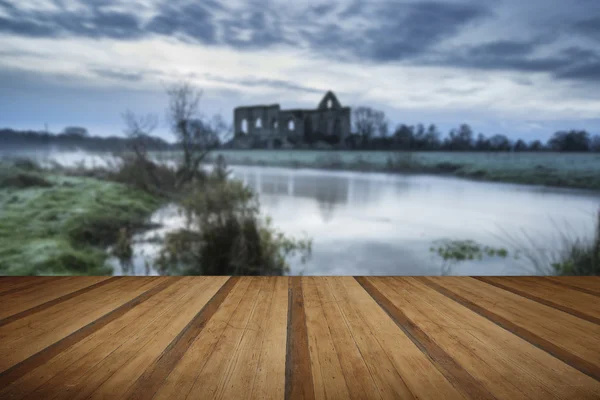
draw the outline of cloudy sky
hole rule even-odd
[[[222,113],[230,121],[235,106],[279,102],[283,108],[315,107],[326,90],[333,90],[344,106],[368,105],[384,110],[393,123],[437,123],[444,131],[466,121],[478,132],[544,140],[557,129],[579,128],[600,134],[600,0],[318,0],[256,0],[0,0],[0,127],[40,129],[47,123],[53,132],[67,125],[80,125],[99,135],[121,134],[121,113],[128,108],[137,113],[153,112],[164,118],[165,85],[186,78],[205,90],[202,105],[206,114]],[[165,125],[157,133],[167,136]]]

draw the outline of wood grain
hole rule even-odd
[[[223,278],[213,278],[217,286],[211,289],[218,289],[205,292],[203,296],[196,296],[195,301],[202,305],[202,307],[182,330],[175,327],[175,333],[179,330],[179,334],[174,338],[162,352],[159,358],[155,359],[139,378],[135,382],[131,387],[121,398],[138,399],[152,398],[176,364],[180,360],[196,337],[203,329],[211,318],[215,313],[237,283],[239,279],[238,277],[230,277],[225,282]],[[123,389],[123,385],[116,385],[118,390]],[[116,393],[112,398],[117,398]]]
[[[0,390],[33,369],[41,365],[88,336],[132,309],[136,306],[162,290],[175,281],[161,281],[154,280],[154,282],[148,281],[142,281],[143,285],[135,287],[145,291],[116,308],[94,320],[46,347],[41,347],[47,343],[43,340],[42,345],[33,346],[36,348],[44,348],[36,353],[15,363],[14,360],[20,360],[16,357],[11,357],[9,361],[3,365],[11,366],[0,373]],[[31,351],[28,347],[27,354]],[[133,291],[134,296],[137,290]],[[19,356],[23,352],[18,352]]]
[[[382,292],[451,357],[496,398],[521,398],[525,397],[570,399],[575,397],[592,399],[600,395],[600,383],[517,336],[509,332],[467,308],[455,302],[413,278],[395,278],[389,279],[371,278]]]
[[[545,284],[538,279],[531,277],[520,277],[516,278],[508,277],[476,277],[476,279],[538,302],[545,305],[549,306],[596,324],[600,324],[600,303],[596,296],[566,287],[558,288],[554,285]]]
[[[482,398],[509,399],[600,399],[600,326],[592,320],[597,317],[600,278],[524,277],[260,277],[37,277],[24,279],[0,277],[0,302],[8,301],[0,325],[0,399],[218,399],[241,398],[264,399],[298,398],[321,399],[459,399]]]
[[[222,337],[226,327],[231,326],[230,322],[239,306],[246,295],[250,286],[251,280],[246,278],[241,278],[234,287],[213,316],[208,322],[205,328],[201,331],[159,389],[155,395],[154,399],[186,398],[191,390],[199,375],[207,363],[210,356]]]
[[[600,380],[600,326],[579,319],[528,299],[512,294],[507,294],[498,288],[492,288],[469,278],[443,277],[416,278],[440,293],[445,295],[527,341],[595,379]]]
[[[309,348],[306,320],[302,281],[300,277],[290,277],[288,307],[287,347],[285,385],[285,400],[308,399],[314,399],[315,396]]]
[[[600,296],[600,280],[596,277],[580,277],[547,277],[544,279],[559,285],[566,286],[572,289],[578,290],[588,294]]]
[[[0,311],[0,327],[25,317],[38,313],[56,305],[71,299],[79,295],[95,289],[104,285],[117,281],[118,277],[88,277],[71,281],[70,284],[54,284],[51,291],[36,291],[35,296],[27,295],[22,293],[16,294],[8,301],[3,301],[4,308]],[[34,301],[26,301],[32,299]]]
[[[430,358],[438,369],[444,376],[449,381],[457,388],[462,391],[463,395],[468,398],[493,399],[494,397],[489,391],[484,389],[478,380],[477,380],[458,362],[433,340],[431,339],[423,329],[406,315],[396,304],[380,291],[378,287],[373,284],[369,278],[361,277],[357,277],[356,280],[390,316],[419,349]]]

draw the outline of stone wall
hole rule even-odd
[[[234,127],[236,136],[248,135],[253,137],[268,138],[304,139],[309,141],[323,135],[332,136],[339,136],[341,144],[350,135],[351,123],[351,107],[343,107],[332,92],[327,92],[316,109],[301,109],[281,110],[279,104],[239,107],[234,110]]]

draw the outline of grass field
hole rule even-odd
[[[111,269],[105,265],[106,254],[102,246],[112,242],[120,227],[142,225],[150,213],[159,205],[157,200],[143,193],[113,182],[100,181],[95,179],[63,176],[40,171],[24,171],[0,164],[0,275],[68,275],[111,274]]]

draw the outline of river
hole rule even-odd
[[[446,239],[471,239],[485,245],[509,249],[509,257],[459,262],[445,272],[454,275],[529,275],[538,273],[524,256],[512,257],[519,251],[533,251],[551,257],[559,251],[565,237],[591,239],[594,233],[594,218],[600,204],[600,192],[481,182],[439,176],[319,171],[315,170],[236,166],[231,168],[234,177],[242,180],[259,192],[262,213],[272,217],[275,226],[287,234],[302,237],[306,235],[314,240],[312,256],[306,264],[291,259],[291,274],[318,275],[441,275],[443,260],[429,249],[435,241]],[[136,237],[134,268],[125,271],[115,262],[115,274],[156,274],[144,261],[144,257],[155,255],[157,247],[146,239],[182,225],[183,221],[173,206],[160,209],[153,217],[153,221],[166,224],[156,232],[152,231]]]

